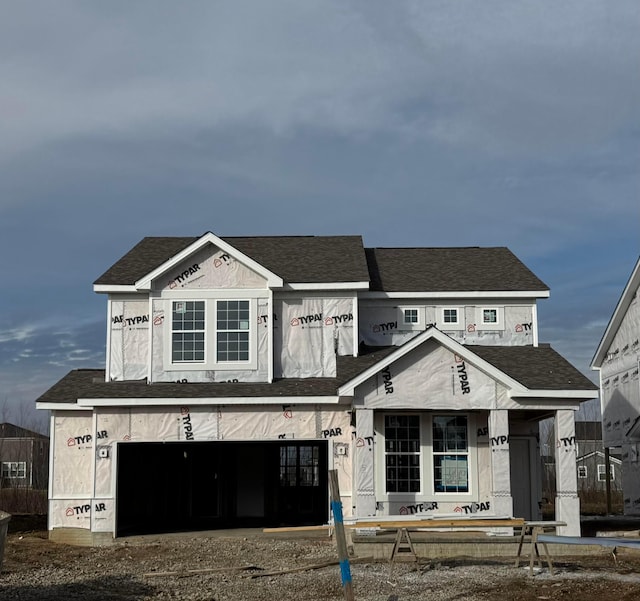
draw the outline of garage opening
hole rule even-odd
[[[282,441],[264,442],[172,442],[120,443],[118,447],[116,495],[116,536],[139,534],[246,527],[300,526],[326,523],[328,519],[328,441]]]

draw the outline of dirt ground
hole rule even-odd
[[[14,532],[8,537],[0,580],[0,599],[7,601],[101,600],[134,601],[156,599],[218,601],[229,600],[344,600],[335,544],[327,538],[313,537],[284,538],[279,535],[272,537],[185,535],[124,539],[106,547],[74,547],[50,542],[43,531]],[[566,601],[640,600],[640,552],[621,549],[616,562],[607,550],[598,556],[563,558],[555,563],[556,574],[551,576],[546,568],[529,577],[528,567],[514,568],[514,561],[502,559],[450,559],[419,563],[399,563],[392,570],[386,562],[354,561],[351,566],[355,599],[363,601],[509,600],[522,601],[551,599]]]

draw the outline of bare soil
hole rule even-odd
[[[326,538],[297,536],[293,538],[258,536],[178,535],[125,539],[104,547],[76,547],[50,542],[45,531],[13,532],[8,537],[0,580],[0,599],[5,601],[103,600],[132,601],[156,599],[218,601],[229,600],[276,600],[281,601],[340,600],[345,598],[334,543]],[[616,562],[608,551],[596,556],[564,558],[556,562],[554,576],[544,569],[529,577],[528,566],[515,568],[512,560],[458,558],[418,563],[399,563],[392,569],[386,562],[354,561],[351,566],[355,599],[361,601],[467,600],[472,601],[501,599],[519,601],[552,599],[566,601],[640,600],[640,552],[621,549]]]

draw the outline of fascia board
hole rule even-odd
[[[257,262],[233,247],[210,232],[208,232],[183,250],[135,283],[135,289],[150,290],[152,281],[177,265],[202,248],[207,244],[212,244],[232,256],[251,269],[255,271],[265,278],[269,287],[274,288],[282,287],[284,281],[280,277],[268,270]]]
[[[139,293],[139,289],[134,285],[119,285],[101,284],[99,285],[94,285],[93,288],[94,292],[99,293],[115,294],[130,293]]]
[[[521,299],[548,298],[550,295],[549,291],[439,291],[419,292],[415,291],[407,292],[388,292],[373,291],[361,294],[362,299],[399,299],[403,298],[430,299],[483,299],[490,298]]]
[[[36,402],[36,410],[61,411],[85,411],[91,407],[80,406],[74,402],[45,402]]]
[[[353,396],[355,388],[401,357],[410,352],[418,346],[430,339],[435,339],[452,352],[458,355],[491,377],[513,390],[520,392],[527,392],[521,384],[498,369],[436,328],[433,327],[415,337],[381,360],[348,382],[342,385],[338,390],[339,396]]]
[[[604,360],[606,354],[620,326],[633,297],[633,293],[637,288],[640,283],[640,258],[639,258],[625,287],[621,295],[614,311],[595,353],[591,363],[591,368],[596,369],[600,368]]]
[[[318,290],[322,291],[345,290],[369,290],[369,282],[330,282],[328,283],[289,283],[284,286],[284,290],[305,291],[309,291]]]
[[[555,398],[561,400],[569,399],[580,400],[588,400],[598,398],[599,394],[598,390],[546,390],[525,389],[524,391],[512,392],[510,395],[512,399],[525,398],[538,398],[551,399]]]
[[[239,406],[252,405],[281,405],[285,402],[297,405],[313,405],[322,404],[327,405],[340,404],[340,396],[310,396],[306,397],[292,396],[279,396],[277,397],[232,397],[180,398],[176,397],[166,398],[103,398],[97,399],[93,398],[79,398],[77,402],[78,408],[87,409],[95,407],[170,406],[182,406],[186,405],[193,406],[204,405],[202,406],[233,405]],[[46,403],[58,408],[55,403]]]

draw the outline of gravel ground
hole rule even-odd
[[[273,573],[336,561],[335,545],[325,538],[310,538],[190,536],[186,535],[125,540],[110,546],[93,548],[68,546],[49,542],[45,531],[9,535],[0,582],[0,599],[26,601],[81,600],[85,601],[166,599],[196,601],[257,600],[340,600],[344,598],[338,565],[279,574]],[[478,600],[504,599],[520,601],[546,599],[569,601],[638,600],[640,596],[640,553],[624,551],[615,563],[610,553],[588,558],[564,558],[556,564],[557,572],[553,577],[544,569],[531,578],[526,567],[515,568],[512,561],[467,559],[461,558],[418,564],[399,563],[391,571],[388,563],[356,562],[351,567],[355,597],[357,601]]]

